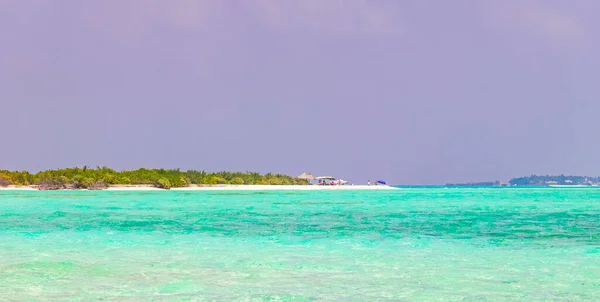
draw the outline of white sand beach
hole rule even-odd
[[[188,187],[172,188],[173,191],[207,191],[230,190],[249,191],[247,190],[262,191],[285,190],[393,190],[399,188],[383,185],[373,185],[369,186],[365,185],[354,185],[332,186],[308,185],[200,185],[202,186],[193,185]],[[152,186],[138,185],[114,185],[105,190],[114,191],[143,190],[163,190]]]
[[[191,191],[196,190],[256,190],[260,191],[273,190],[394,190],[399,188],[383,185],[373,185],[369,186],[365,185],[353,185],[331,186],[309,185],[223,185],[219,186],[203,186],[178,188],[174,188],[171,190],[187,190]]]
[[[28,191],[37,190],[37,188],[30,186],[8,186],[6,187],[0,187],[0,191],[5,190],[24,190]]]
[[[203,186],[194,186],[178,188],[172,188],[173,191],[207,191],[230,190],[246,190],[263,191],[286,190],[395,190],[399,188],[383,185],[373,185],[369,186],[365,185],[354,185],[332,186],[308,185],[218,185],[210,186],[207,185]],[[145,185],[115,185],[104,190],[111,191],[148,191],[152,190],[161,191],[161,189]],[[8,187],[0,187],[0,190],[25,190],[29,191],[38,189],[32,186],[10,186]]]

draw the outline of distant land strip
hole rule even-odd
[[[600,177],[582,176],[566,175],[560,174],[562,175],[535,175],[513,178],[507,182],[493,181],[495,182],[479,182],[457,183],[447,183],[446,186],[476,186],[480,187],[485,186],[600,186]]]

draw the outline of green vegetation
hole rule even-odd
[[[573,176],[567,176],[560,174],[562,175],[548,175],[542,176],[534,175],[526,177],[513,178],[509,181],[510,185],[525,186],[544,186],[552,184],[557,185],[589,185],[596,184],[600,183],[600,177]]]
[[[307,181],[282,174],[262,174],[251,172],[242,173],[228,172],[209,173],[204,171],[181,171],[177,169],[142,169],[127,171],[118,171],[105,167],[99,167],[92,169],[86,166],[82,168],[72,168],[44,171],[33,174],[26,171],[12,171],[0,170],[0,186],[6,186],[13,185],[18,186],[37,185],[39,189],[47,190],[66,189],[102,189],[112,185],[149,185],[159,188],[167,189],[195,185],[240,184],[251,185],[255,184],[266,185],[306,185]]]

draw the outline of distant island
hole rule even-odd
[[[454,187],[486,187],[497,186],[501,186],[501,183],[498,181],[494,181],[496,182],[478,182],[458,183],[446,183],[445,186]]]
[[[118,171],[105,167],[90,168],[86,166],[72,168],[44,171],[36,173],[32,173],[25,171],[14,171],[0,170],[0,187],[17,186],[15,187],[33,186],[37,189],[44,190],[78,189],[101,190],[113,186],[144,185],[162,189],[178,188],[196,185],[308,185],[308,181],[304,179],[299,179],[288,175],[267,173],[263,174],[252,172],[217,172],[213,173],[192,170],[184,171],[177,169],[141,169],[125,171]]]
[[[524,177],[514,178],[509,181],[509,184],[513,186],[551,186],[555,185],[564,186],[570,186],[574,185],[581,186],[596,186],[600,184],[600,177],[580,176],[564,175],[547,175],[543,176],[533,175]]]
[[[535,175],[513,178],[506,182],[495,181],[491,182],[480,182],[458,183],[447,183],[446,186],[454,186],[458,187],[471,186],[475,187],[490,186],[600,186],[600,177],[599,177],[564,175]]]

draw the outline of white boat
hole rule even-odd
[[[335,177],[329,176],[322,176],[314,178],[319,182],[320,185],[347,185],[349,182],[345,180],[341,179],[336,179]]]

